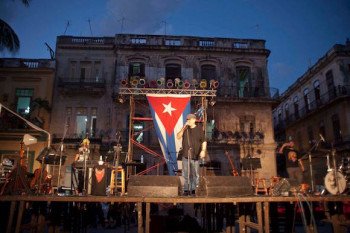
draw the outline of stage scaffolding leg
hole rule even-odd
[[[264,227],[265,233],[269,233],[270,232],[270,228],[269,213],[269,202],[265,202],[263,203],[264,219]]]
[[[16,208],[16,201],[12,201],[10,207],[10,213],[7,226],[6,233],[10,233],[11,231],[14,217],[14,213]]]
[[[146,218],[145,222],[146,220],[145,224],[146,228],[146,233],[150,233],[150,204],[148,201],[146,204]]]
[[[138,221],[138,233],[144,233],[143,224],[142,208],[142,202],[138,202],[137,205]]]
[[[127,162],[132,162],[133,160],[133,146],[132,141],[134,129],[133,128],[133,119],[135,112],[135,105],[133,96],[131,94],[130,99],[130,107],[129,124],[129,132],[128,147]],[[126,178],[128,179],[130,175],[132,172],[132,167],[128,166],[127,165]]]
[[[20,232],[20,228],[21,226],[23,213],[24,207],[25,202],[24,201],[20,201],[20,203],[18,211],[16,226],[15,233],[19,233]]]
[[[239,232],[242,233],[247,233],[251,232],[251,229],[255,229],[256,230],[260,233],[263,233],[264,229],[263,225],[264,226],[262,214],[262,204],[261,202],[257,202],[256,204],[256,208],[257,222],[251,222],[251,217],[244,209],[244,211],[239,217],[239,221],[238,219],[239,225]]]

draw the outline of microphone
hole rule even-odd
[[[322,134],[319,134],[320,138],[321,141],[325,142],[325,139]]]

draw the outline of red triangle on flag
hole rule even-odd
[[[183,97],[157,96],[147,96],[149,102],[152,107],[157,115],[164,126],[168,135],[172,135],[173,131],[174,128],[190,99],[190,97]]]

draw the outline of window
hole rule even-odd
[[[233,42],[233,47],[236,48],[249,48],[249,44],[245,42],[235,42],[234,44]]]
[[[202,40],[200,41],[199,42],[199,46],[206,47],[210,47],[215,46],[215,42],[213,41],[206,40]]]
[[[202,65],[201,68],[201,79],[206,79],[208,83],[212,79],[216,79],[216,67],[213,65]]]
[[[334,141],[337,142],[341,142],[342,140],[342,135],[341,131],[340,122],[338,114],[334,114],[332,117],[332,121],[333,131]]]
[[[304,98],[305,110],[308,111],[310,110],[310,104],[309,93],[309,89],[307,88],[305,88],[303,94],[304,94]]]
[[[248,97],[250,96],[251,84],[251,74],[250,67],[244,66],[238,66],[236,69],[236,71],[238,79],[238,91],[239,97]]]
[[[87,79],[91,79],[91,69],[92,67],[91,62],[85,62],[85,61],[80,63],[80,81],[82,81],[83,82],[89,80]]]
[[[170,46],[180,46],[181,45],[181,41],[177,39],[168,39],[165,41],[165,45]]]
[[[279,124],[282,123],[282,109],[279,109],[278,112],[278,122]]]
[[[333,74],[332,70],[331,70],[327,72],[326,75],[327,91],[328,89],[329,100],[331,100],[335,98],[336,96],[336,90],[334,85],[334,81]]]
[[[100,75],[101,69],[101,63],[99,62],[95,62],[94,67],[94,81],[99,82],[101,79],[101,73]]]
[[[136,62],[132,63],[130,63],[129,66],[129,77],[134,76],[144,77],[145,75],[145,67],[144,63]]]
[[[69,126],[70,124],[71,119],[72,109],[71,107],[67,107],[66,110],[66,125]]]
[[[85,138],[85,136],[87,132],[87,126],[88,120],[86,108],[77,108],[76,113],[76,135],[77,133],[78,137]]]
[[[71,61],[70,64],[70,79],[74,79],[76,78],[77,62],[75,61]]]
[[[289,105],[290,104],[286,103],[284,109],[285,107],[285,117],[286,121],[289,121]]]
[[[323,136],[325,138],[326,137],[326,133],[324,121],[321,121],[319,125],[319,134]]]
[[[180,78],[181,80],[181,65],[177,64],[167,64],[165,69],[166,81],[170,79],[174,80],[176,78]]]
[[[320,85],[319,80],[316,80],[313,84],[314,88],[314,92],[316,104],[319,105],[320,103],[321,98],[320,95]]]
[[[31,100],[33,96],[34,90],[32,89],[16,89],[16,93],[17,105],[16,110],[19,114],[24,115],[28,115],[30,112],[30,108]]]
[[[309,143],[310,144],[312,145],[314,143],[314,139],[313,130],[312,126],[308,126],[307,129],[307,131]]]
[[[147,40],[144,38],[131,38],[131,43],[134,44],[146,44]]]
[[[97,116],[97,108],[91,108],[91,115],[90,130],[91,137],[96,137],[96,132]]]
[[[299,101],[298,96],[295,96],[293,100],[294,108],[294,115],[296,119],[299,119],[300,115],[299,114]]]

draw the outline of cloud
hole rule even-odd
[[[168,16],[179,8],[184,1],[182,0],[112,0],[108,0],[106,4],[106,14],[100,23],[100,35],[113,35],[117,33],[127,33],[154,34],[160,31],[164,31],[164,22]],[[167,23],[167,32],[171,28]]]

